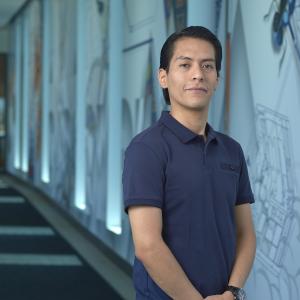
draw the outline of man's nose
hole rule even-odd
[[[193,72],[192,74],[193,80],[203,80],[204,78],[204,71],[200,68],[202,67],[198,66],[193,68]]]

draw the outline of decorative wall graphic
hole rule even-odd
[[[287,118],[261,105],[257,105],[256,114],[257,122],[256,120],[257,151],[255,161],[252,168],[256,168],[252,177],[253,189],[258,203],[255,208],[255,219],[257,226],[257,231],[258,245],[257,256],[266,266],[271,271],[278,275],[282,266],[285,245],[289,237],[291,227],[294,203],[296,200],[295,188],[296,184],[292,169],[293,163],[290,150],[289,142],[289,122]]]
[[[1,53],[0,54],[0,168],[2,171],[5,167],[5,150],[6,122],[6,87],[5,85],[7,80],[6,75],[7,77],[7,54]]]
[[[292,156],[290,138],[290,127],[289,120],[284,116],[262,105],[256,105],[256,135],[257,141],[255,151],[248,157],[249,171],[256,202],[254,209],[254,220],[256,225],[257,241],[257,247],[256,262],[253,274],[256,281],[261,289],[264,284],[270,291],[264,295],[264,299],[299,299],[300,291],[300,262],[296,260],[297,255],[296,248],[300,249],[300,212],[296,209],[299,204],[300,200],[295,191],[299,188],[295,175],[294,168],[294,160]],[[260,286],[258,280],[262,275],[264,279]],[[294,245],[293,249],[289,245]]]
[[[257,246],[256,257],[252,271],[246,285],[248,299],[281,300],[285,299],[294,300],[300,299],[300,263],[299,258],[300,244],[299,155],[300,145],[296,137],[299,125],[299,90],[296,85],[299,80],[299,73],[296,66],[298,60],[288,27],[284,31],[284,39],[281,49],[277,52],[271,44],[271,36],[272,18],[262,19],[263,12],[267,11],[268,5],[259,0],[250,2],[238,1],[235,17],[231,22],[232,26],[232,63],[231,74],[232,78],[231,109],[230,119],[232,136],[242,144],[246,157],[256,203],[252,206],[257,236]],[[291,17],[295,16],[296,8]],[[280,73],[277,72],[280,65]]]
[[[165,14],[167,30],[167,35],[171,34],[175,31],[179,31],[184,28],[186,27],[187,21],[187,0],[164,0]]]
[[[290,38],[291,42],[294,46],[295,59],[297,67],[300,75],[300,0],[295,0],[295,6],[290,18],[289,26],[291,34]]]
[[[14,173],[14,143],[15,121],[15,101],[16,93],[15,95],[16,73],[16,21],[10,26],[10,34],[13,38],[10,39],[8,62],[8,78],[7,82],[8,86],[7,91],[7,97],[6,101],[7,105],[7,128],[6,157],[6,167],[9,172]]]
[[[106,106],[107,93],[108,63],[107,59],[108,39],[108,19],[109,13],[108,1],[102,1],[101,9],[97,8],[97,1],[90,1],[87,7],[86,42],[86,68],[87,76],[85,97],[87,105],[86,108],[86,193],[87,210],[83,213],[91,215],[89,223],[94,229],[98,219],[105,223],[106,201],[106,188],[107,166],[107,104]]]
[[[153,1],[142,0],[138,1],[134,0],[125,0],[124,3],[126,23],[128,26],[130,32],[137,31],[135,30],[139,30],[144,27],[145,27],[153,22],[155,18],[155,12],[157,11],[158,5],[158,1],[161,1],[159,0],[151,0]]]
[[[50,193],[54,198],[64,206],[69,207],[73,199],[74,183],[74,132],[75,83],[76,69],[75,64],[76,58],[75,54],[76,48],[75,18],[76,14],[76,2],[71,0],[64,1],[54,1],[50,3],[53,17],[52,25],[52,48],[50,62],[51,81],[50,114],[50,178],[51,182]]]
[[[153,79],[154,75],[153,73],[152,50],[152,43],[149,46],[148,58],[148,62],[146,66],[144,84],[144,94],[141,98],[137,100],[136,105],[137,103],[137,125],[136,123],[137,133],[143,130],[151,125],[156,121],[158,113],[156,109],[154,95]]]
[[[147,71],[149,58],[149,54],[151,46],[152,40],[149,40],[144,43],[138,44],[128,49],[124,53],[124,63],[125,69],[129,68],[133,65],[137,63],[134,70],[132,69],[128,74],[124,88],[124,101],[126,101],[129,108],[129,119],[125,116],[124,122],[130,122],[132,126],[132,134],[130,139],[139,132],[140,132],[144,125],[144,116],[146,112],[144,111],[145,105],[145,91],[147,83]]]
[[[216,32],[218,32],[219,26],[220,23],[222,10],[223,0],[215,0],[216,6],[216,14],[215,21],[216,19],[215,29],[216,27]]]
[[[40,172],[40,165],[41,131],[41,45],[42,47],[41,38],[41,2],[36,0],[31,2],[28,8],[29,36],[30,40],[29,45],[30,76],[29,99],[29,111],[34,113],[30,119],[29,130],[29,178],[37,183]]]
[[[272,0],[268,13],[264,16],[264,20],[268,20],[272,16],[273,19],[272,24],[272,44],[275,51],[279,52],[283,46],[283,52],[279,68],[279,72],[285,56],[287,44],[286,39],[286,35],[288,31],[291,36],[292,42],[295,48],[296,55],[300,62],[300,0],[282,0],[278,3],[276,0]]]

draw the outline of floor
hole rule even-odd
[[[59,300],[94,299],[107,299],[111,300],[124,299],[134,299],[134,292],[132,284],[131,275],[108,255],[102,251],[99,246],[67,218],[43,195],[29,186],[9,175],[0,175],[0,299],[6,300],[27,299]]]

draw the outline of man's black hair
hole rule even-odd
[[[221,69],[222,53],[222,47],[220,42],[216,36],[212,32],[206,28],[201,26],[190,26],[178,32],[176,32],[169,36],[165,42],[161,50],[160,57],[160,68],[166,70],[168,73],[171,59],[173,55],[174,50],[176,41],[180,39],[189,37],[192,38],[196,38],[208,41],[213,45],[215,52],[215,56],[217,76],[219,77],[219,73]],[[166,104],[170,105],[170,100],[168,90],[167,88],[163,88],[163,93],[166,103]]]

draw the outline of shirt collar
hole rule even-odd
[[[161,122],[171,130],[183,143],[187,143],[200,135],[192,131],[183,125],[172,116],[169,111],[162,111],[160,119],[160,123]],[[205,130],[207,135],[207,143],[211,140],[217,139],[217,135],[216,133],[211,126],[207,123],[206,122],[206,126]]]

